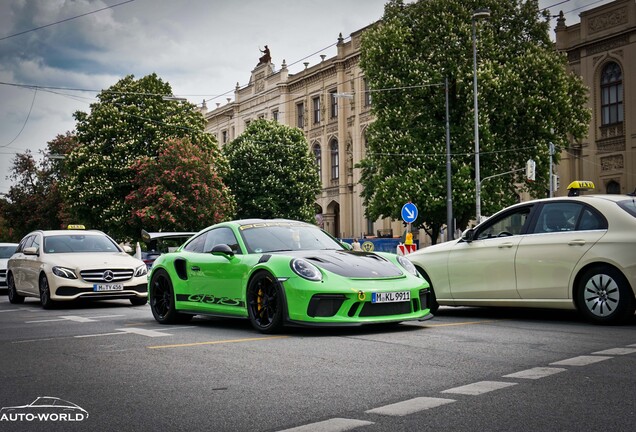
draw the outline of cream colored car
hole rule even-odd
[[[91,230],[57,230],[53,231],[33,231],[22,239],[14,255],[9,259],[7,274],[8,295],[11,303],[22,303],[27,296],[39,298],[43,307],[48,310],[58,302],[79,299],[129,299],[133,305],[142,305],[147,303],[147,267],[142,261],[125,253],[115,241],[101,231]]]
[[[460,306],[492,306],[576,309],[592,321],[600,323],[621,322],[632,318],[636,307],[636,198],[628,195],[590,195],[543,199],[520,203],[504,209],[474,228],[464,232],[461,239],[428,247],[407,256],[430,283],[437,303],[432,310],[439,305]]]

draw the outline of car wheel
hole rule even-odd
[[[12,304],[19,304],[24,303],[25,297],[18,294],[15,286],[15,282],[12,273],[8,273],[7,278],[8,294],[9,302]]]
[[[134,297],[130,299],[131,304],[134,306],[141,306],[147,304],[148,300],[146,297],[140,298],[142,297]]]
[[[192,315],[179,313],[176,309],[175,304],[175,300],[173,286],[170,278],[168,274],[165,270],[157,270],[154,274],[151,280],[149,298],[150,296],[150,305],[152,313],[157,322],[161,324],[169,324],[184,323],[192,320]]]
[[[437,312],[439,308],[439,304],[438,304],[432,282],[431,282],[429,277],[420,267],[416,267],[417,270],[424,279],[425,279],[429,286],[430,291],[428,308],[429,308],[431,315]]]
[[[39,281],[39,286],[40,300],[41,304],[44,309],[50,309],[54,307],[55,302],[51,299],[51,295],[48,280],[45,274],[41,274]]]
[[[260,332],[269,334],[277,332],[281,329],[283,322],[283,304],[280,284],[273,275],[265,271],[261,271],[254,276],[250,282],[247,289],[247,298],[248,316],[253,327]]]
[[[634,314],[635,308],[634,297],[627,281],[620,271],[610,266],[599,266],[587,270],[580,278],[577,293],[577,302],[579,310],[589,319],[597,323],[615,323],[624,322]]]

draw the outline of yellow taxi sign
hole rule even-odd
[[[569,184],[567,188],[569,191],[568,196],[580,196],[580,191],[585,190],[591,190],[595,188],[594,182],[590,181],[583,181],[577,180],[579,181],[574,181]]]
[[[69,224],[67,227],[67,229],[72,230],[82,230],[86,229],[84,225],[78,224]]]

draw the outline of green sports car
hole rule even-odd
[[[198,315],[248,318],[256,330],[265,333],[277,332],[284,324],[321,326],[393,323],[410,320],[426,320],[433,317],[429,309],[429,286],[406,257],[385,253],[355,252],[317,227],[307,223],[284,219],[266,220],[254,219],[225,222],[206,228],[191,238],[175,252],[160,255],[153,265],[148,287],[151,310],[156,320],[161,324],[183,323]]]

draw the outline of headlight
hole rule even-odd
[[[410,273],[414,275],[415,276],[419,277],[419,274],[417,270],[410,260],[409,260],[403,256],[397,256],[397,259],[401,266]]]
[[[145,264],[141,266],[140,266],[135,270],[134,277],[138,277],[143,276],[147,274],[147,265]]]
[[[303,259],[294,259],[291,263],[291,267],[294,272],[303,278],[314,281],[322,281],[322,275],[320,271],[317,267]]]
[[[52,270],[53,274],[59,277],[65,278],[68,279],[77,279],[77,277],[74,271],[68,268],[56,266],[52,268]]]

